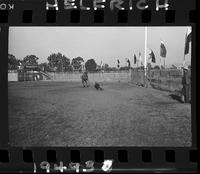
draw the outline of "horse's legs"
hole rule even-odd
[[[84,88],[85,87],[84,80],[82,80],[82,84]]]

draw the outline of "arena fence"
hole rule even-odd
[[[8,74],[8,81],[31,81],[46,80],[52,79],[52,77],[47,74],[47,73],[35,71],[9,71]]]
[[[186,98],[184,99],[186,102],[190,102],[191,100],[191,70],[182,72],[182,70],[174,69],[175,70],[170,69],[160,70],[153,70],[147,71],[147,77],[145,80],[145,75],[144,70],[137,69],[133,69],[131,72],[131,82],[137,85],[144,86],[146,86],[161,90],[164,90],[172,92],[177,92],[174,94],[182,96],[182,95]]]
[[[171,91],[172,92],[176,92],[180,95],[184,95],[187,102],[191,101],[191,71],[184,72],[184,73],[180,70],[176,69],[172,70],[173,69],[159,70],[153,70],[147,71],[147,78],[145,78],[145,75],[144,70],[138,69],[133,69],[129,71],[110,72],[106,72],[102,73],[101,72],[95,73],[90,73],[88,74],[89,78],[89,82],[130,82],[136,85],[142,86],[146,86],[161,90]],[[59,72],[51,73],[43,73],[27,72],[23,72],[17,71],[19,72],[9,72],[8,75],[8,81],[28,81],[43,80],[50,79],[54,81],[63,81],[80,82],[82,73],[78,72],[67,72],[57,73]]]
[[[9,71],[8,74],[8,81],[18,81],[18,75],[17,71]]]
[[[8,76],[8,81],[30,81],[41,80],[45,80],[44,75],[51,77],[51,80],[56,81],[61,81],[76,82],[80,82],[82,73],[78,72],[60,72],[42,73],[37,73],[33,71],[26,72],[22,71],[17,71],[19,72],[11,73],[9,71]],[[92,73],[88,73],[89,81],[92,82],[101,82],[105,81],[110,82],[119,82],[117,81],[126,82],[130,82],[131,80],[131,71],[120,71],[118,72],[107,72],[101,73],[103,72]]]
[[[182,78],[183,76],[181,71],[179,70],[152,70],[147,73],[147,77],[149,82],[152,87],[159,89],[171,91],[181,91],[183,86],[182,83]]]
[[[144,70],[138,69],[132,69],[131,72],[131,82],[137,85],[144,86],[145,86],[145,75]]]
[[[130,82],[131,80],[131,71],[120,71],[118,72],[107,72],[101,73],[103,72],[92,73],[88,73],[89,81],[92,82],[105,82],[103,81],[110,82],[115,82],[119,81],[124,82]],[[71,81],[76,82],[81,81],[81,77],[82,73],[78,72],[74,72],[70,73],[71,72],[63,73],[59,73],[55,72],[57,73],[49,73],[53,78],[54,81]]]

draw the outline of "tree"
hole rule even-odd
[[[38,65],[38,62],[37,62],[39,58],[34,55],[27,55],[22,61],[22,65],[25,66],[31,66]]]
[[[77,58],[73,58],[71,64],[74,69],[81,69],[81,65],[84,61],[85,60],[81,57],[75,57]]]
[[[161,67],[162,70],[165,69],[165,68],[162,64]]]
[[[70,65],[66,67],[65,70],[65,71],[69,72],[73,71],[73,67],[74,66]]]
[[[143,65],[138,67],[135,69],[144,70],[145,70],[145,67]]]
[[[98,64],[96,69],[99,71],[101,70],[101,66],[99,65]]]
[[[85,67],[87,71],[96,71],[97,64],[96,63],[94,59],[90,59],[86,61],[88,62],[85,63]]]
[[[147,70],[151,70],[152,68],[152,67],[151,63],[147,63]]]
[[[11,70],[17,70],[18,68],[19,65],[20,67],[20,60],[16,59],[16,57],[14,55],[10,54],[8,54],[8,69]]]
[[[177,67],[176,66],[172,64],[170,68],[171,69],[177,69]]]
[[[45,72],[49,72],[53,71],[47,62],[45,62],[40,64],[39,65],[40,69]]]
[[[125,67],[120,67],[120,70],[123,71],[128,71],[129,69],[129,67],[127,66],[123,66]]]
[[[108,71],[117,71],[117,68],[115,67],[110,67],[109,66]]]
[[[153,67],[155,68],[154,69],[160,70],[159,69],[161,68],[157,65]]]
[[[52,54],[46,59],[50,62],[48,63],[51,68],[55,69],[55,71],[60,72],[67,71],[69,69],[70,65],[70,59],[60,53],[55,54],[55,53]]]
[[[107,71],[109,69],[109,65],[107,64],[104,65],[105,71]]]

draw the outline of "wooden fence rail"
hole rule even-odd
[[[131,73],[131,82],[138,85],[142,86],[146,86],[151,87],[157,89],[164,90],[168,91],[175,92],[181,96],[182,96],[182,100],[188,103],[189,102],[191,101],[191,71],[189,70],[183,70],[185,71],[179,70],[151,70],[147,72],[147,78],[145,78],[145,75],[144,70],[134,69],[133,69]]]

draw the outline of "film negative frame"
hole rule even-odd
[[[58,2],[58,9],[54,8],[47,10],[46,0],[22,0],[18,1],[10,0],[9,2],[0,0],[0,56],[1,60],[0,69],[0,94],[1,98],[0,137],[1,141],[0,148],[0,172],[18,171],[29,172],[54,172],[55,167],[54,164],[57,164],[57,171],[72,172],[72,171],[81,172],[91,172],[91,168],[98,172],[105,172],[103,168],[105,160],[111,160],[112,164],[107,172],[111,171],[116,173],[121,172],[135,173],[158,172],[168,173],[175,172],[197,172],[198,162],[198,148],[197,121],[198,123],[196,100],[197,92],[196,88],[197,82],[197,59],[199,54],[197,51],[198,40],[197,39],[199,28],[197,17],[196,4],[195,0],[169,0],[169,6],[167,10],[163,8],[156,10],[156,0],[148,1],[149,9],[141,10],[134,5],[132,11],[128,5],[124,10],[117,9],[111,10],[109,1],[105,1],[105,8],[96,10],[91,8],[90,10],[74,9],[64,9],[63,0]],[[192,26],[193,33],[192,38],[192,106],[192,147],[181,148],[177,147],[86,147],[12,147],[9,144],[8,119],[8,100],[7,67],[8,45],[8,28],[11,26],[125,26]],[[61,161],[66,168],[58,168]],[[95,168],[90,167],[94,163]],[[81,166],[79,171],[78,169],[79,164]]]

